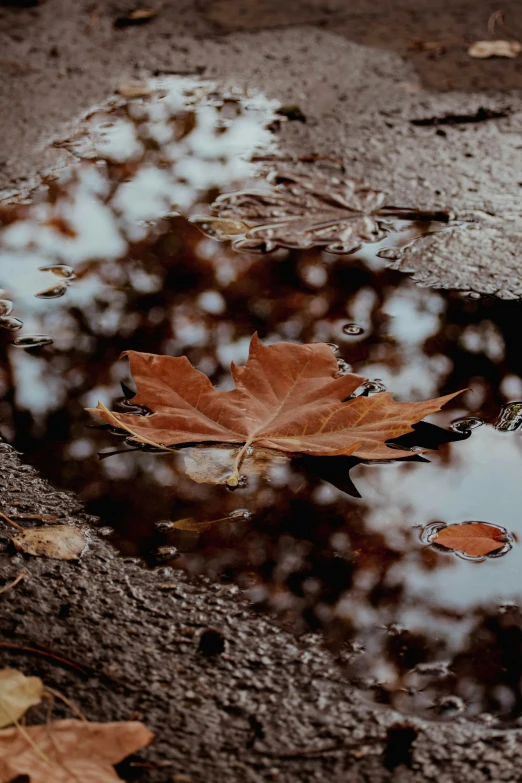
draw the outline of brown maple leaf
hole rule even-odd
[[[284,342],[265,347],[255,334],[251,341],[248,361],[241,367],[230,365],[236,388],[229,391],[217,391],[208,378],[192,366],[186,357],[161,356],[129,351],[130,368],[138,390],[132,403],[147,407],[153,414],[146,416],[109,412],[101,403],[92,412],[108,423],[131,433],[136,440],[159,447],[193,443],[222,443],[241,444],[232,474],[227,479],[228,486],[237,486],[240,462],[251,445],[284,452],[319,456],[354,455],[363,459],[393,459],[411,455],[411,451],[390,448],[385,442],[412,431],[411,425],[439,409],[456,394],[418,403],[396,402],[390,393],[351,397],[366,379],[352,374],[341,374],[332,350],[324,343],[301,345]]]
[[[153,734],[140,722],[93,723],[81,720],[65,719],[43,725],[9,728],[0,731],[0,783],[8,783],[19,776],[26,776],[31,783],[110,783],[121,780],[112,767],[127,756],[148,745],[153,739]]]
[[[387,236],[382,223],[391,219],[434,220],[448,221],[449,213],[444,211],[432,212],[384,206],[385,194],[369,187],[363,183],[337,174],[332,175],[315,168],[311,170],[289,169],[271,173],[268,179],[274,185],[271,190],[247,190],[221,196],[212,204],[213,216],[194,216],[191,220],[206,234],[222,241],[231,240],[234,249],[271,251],[277,247],[306,249],[315,246],[321,246],[333,253],[351,253],[365,242],[375,242]]]

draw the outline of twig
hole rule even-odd
[[[49,651],[28,647],[7,642],[0,642],[0,648],[4,648],[12,650],[36,655],[53,660],[61,664],[72,668],[85,675],[89,674],[89,670],[81,665],[74,662],[67,658],[55,654]]]
[[[13,588],[27,575],[26,572],[21,572],[14,580],[14,581],[9,584],[6,585],[0,589],[0,594],[2,594],[8,591]]]
[[[325,753],[329,753],[337,751],[355,750],[365,745],[374,745],[383,744],[386,740],[383,738],[369,738],[356,742],[347,742],[339,744],[332,744],[319,748],[295,748],[282,753],[271,751],[263,751],[255,749],[256,753],[274,758],[287,759],[296,759],[307,756],[319,756]]]
[[[23,527],[19,525],[12,520],[7,516],[1,512],[0,513],[0,518],[15,528],[20,532],[25,532]]]
[[[50,698],[54,697],[58,698],[66,704],[77,717],[84,722],[89,722],[85,716],[78,707],[57,690],[56,690],[49,686],[45,686],[46,695],[48,694]]]
[[[12,513],[11,518],[21,519],[25,520],[46,521],[54,521],[60,518],[58,515],[46,514],[34,514],[16,513]]]

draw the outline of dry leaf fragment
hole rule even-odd
[[[351,397],[364,381],[360,376],[340,373],[336,358],[324,342],[304,345],[282,342],[264,347],[255,334],[251,340],[248,362],[243,366],[230,365],[235,387],[232,391],[218,391],[204,374],[195,369],[185,357],[160,356],[132,351],[127,352],[133,377],[138,390],[133,402],[148,408],[153,413],[147,417],[110,412],[100,402],[99,409],[90,411],[110,424],[131,432],[138,441],[171,446],[194,443],[223,443],[242,444],[236,456],[233,469],[226,482],[230,486],[238,486],[238,469],[250,446],[262,447],[278,451],[319,456],[354,455],[362,459],[395,459],[412,455],[411,451],[389,448],[386,442],[412,431],[412,424],[437,411],[458,393],[420,403],[402,403],[394,401],[390,393]]]
[[[146,8],[148,9],[136,9],[125,15],[119,17],[115,20],[114,25],[116,27],[122,27],[143,24],[148,22],[159,14],[157,9]]]
[[[510,58],[516,58],[522,50],[522,45],[516,41],[494,40],[475,41],[468,49],[468,55],[473,58],[481,59],[485,59],[493,57]]]
[[[32,528],[25,530],[12,539],[17,550],[36,556],[42,556],[62,560],[74,560],[80,557],[86,545],[87,541],[85,533],[77,527],[69,525],[57,525],[39,528]]]
[[[117,92],[123,97],[131,99],[132,98],[145,97],[152,94],[157,90],[153,86],[143,83],[122,83],[117,88]]]
[[[27,677],[20,671],[10,668],[5,668],[0,671],[0,729],[10,725],[19,720],[30,707],[39,703],[43,695],[43,683],[39,677]]]
[[[506,530],[489,523],[481,522],[468,522],[466,523],[449,525],[440,529],[434,537],[433,542],[445,548],[473,557],[483,557],[504,547],[508,541]]]
[[[25,727],[24,731],[39,749],[41,756],[17,728],[3,729],[0,733],[0,783],[8,783],[18,776],[26,775],[31,783],[110,783],[121,780],[112,767],[127,756],[148,745],[153,740],[153,734],[140,722],[93,723],[79,720],[70,719],[51,722],[47,725]]]

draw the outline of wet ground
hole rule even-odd
[[[3,204],[3,249],[0,259],[1,436],[57,488],[73,491],[100,523],[99,533],[122,552],[152,566],[161,563],[211,577],[213,583],[238,585],[258,608],[275,612],[291,631],[317,631],[360,696],[369,703],[391,705],[405,714],[450,723],[467,717],[479,726],[517,727],[522,715],[520,651],[522,643],[519,494],[522,375],[518,336],[522,311],[516,298],[520,283],[516,253],[518,216],[512,170],[517,138],[512,109],[464,123],[450,114],[459,90],[471,89],[500,107],[499,95],[487,92],[500,66],[495,61],[488,72],[452,83],[440,132],[441,104],[424,104],[431,121],[414,121],[407,145],[443,141],[455,151],[485,147],[505,134],[493,193],[488,180],[462,189],[462,172],[451,181],[438,153],[431,154],[432,175],[446,177],[444,189],[406,178],[386,166],[377,179],[370,154],[353,157],[322,137],[323,147],[295,148],[314,133],[296,110],[257,92],[192,81],[120,82],[120,98],[89,113],[67,133],[56,134],[52,155],[83,158],[83,164],[50,177],[23,199],[11,197]],[[468,390],[400,443],[413,457],[390,464],[365,464],[350,458],[253,458],[237,491],[200,481],[205,449],[190,446],[173,455],[142,449],[97,426],[84,410],[100,400],[112,410],[127,411],[133,383],[120,352],[130,349],[186,357],[222,390],[231,387],[230,362],[244,363],[253,332],[265,342],[330,343],[342,372],[354,372],[370,380],[365,395],[388,390],[403,402]],[[499,527],[503,539],[491,556],[470,559],[434,544],[435,534],[445,525],[479,521]],[[443,72],[463,45],[458,36],[427,72],[412,53],[423,88],[443,91]],[[221,25],[224,12],[231,28],[253,29],[251,15],[236,21],[226,3],[214,3],[206,19]],[[517,64],[505,63],[506,87],[518,87]],[[320,30],[341,22],[333,6]],[[215,203],[216,196],[240,189],[248,194]],[[262,5],[265,21],[284,12]],[[211,459],[225,463],[231,456],[225,449]],[[480,179],[476,163],[458,160]],[[367,168],[362,187],[354,178]],[[421,457],[414,450],[434,449]]]

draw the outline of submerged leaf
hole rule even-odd
[[[10,668],[5,668],[0,671],[0,729],[12,724],[19,720],[31,706],[38,704],[41,700],[43,693],[43,683],[39,677],[28,677],[18,670]]]
[[[20,533],[13,538],[13,543],[17,550],[36,556],[42,556],[62,560],[74,560],[80,557],[86,545],[87,541],[85,533],[77,527],[69,525],[58,525],[40,528],[30,528]]]
[[[432,539],[433,542],[445,548],[462,553],[470,557],[483,557],[504,547],[507,542],[507,535],[505,530],[494,525],[484,522],[469,522],[462,524],[454,524],[441,528]]]
[[[328,174],[318,168],[310,169],[284,169],[268,178],[273,188],[243,191],[220,196],[212,206],[213,216],[196,216],[191,219],[206,234],[221,241],[230,240],[236,250],[272,250],[277,247],[298,248],[304,249],[319,245],[333,253],[351,253],[364,242],[376,242],[387,235],[382,222],[394,218],[448,220],[448,212],[430,213],[394,207],[384,207],[385,194],[357,181],[338,174]]]
[[[127,756],[148,745],[153,740],[153,734],[140,722],[93,723],[79,720],[69,719],[56,721],[44,725],[24,727],[23,733],[15,728],[0,730],[0,783],[6,783],[20,776],[26,776],[31,783],[112,783],[121,780],[112,767]]]
[[[396,459],[411,456],[413,452],[389,447],[386,442],[412,431],[412,424],[437,411],[459,392],[419,403],[396,402],[390,393],[379,393],[372,396],[353,396],[364,380],[360,376],[339,373],[337,361],[329,347],[323,343],[303,345],[281,342],[265,348],[255,334],[251,341],[248,362],[242,367],[230,366],[236,387],[230,391],[217,391],[209,379],[190,364],[187,358],[128,352],[132,374],[138,390],[133,402],[151,409],[152,414],[146,417],[110,412],[103,406],[91,411],[103,420],[133,433],[134,438],[145,443],[153,442],[170,446],[198,443],[219,443],[242,444],[235,457],[232,473],[222,481],[230,486],[238,486],[238,468],[252,446],[293,454],[305,454],[319,456],[353,455],[366,460]]]

